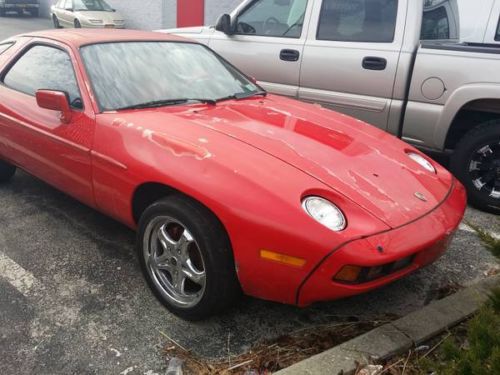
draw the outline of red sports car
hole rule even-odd
[[[445,250],[463,215],[467,200],[462,185],[443,168],[400,140],[360,121],[311,104],[267,94],[258,85],[205,46],[179,37],[136,31],[57,30],[17,36],[0,44],[0,181],[8,181],[19,167],[137,231],[137,250],[144,275],[155,295],[173,312],[186,319],[201,319],[232,304],[241,292],[264,299],[305,306],[316,301],[329,300],[365,292],[394,281],[436,260]]]

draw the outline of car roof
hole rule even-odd
[[[196,42],[185,38],[165,33],[120,29],[56,29],[26,33],[21,35],[23,37],[42,38],[54,40],[63,43],[71,45],[77,48],[84,45],[104,43],[114,42],[137,41],[163,41]]]

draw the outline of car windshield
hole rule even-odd
[[[101,0],[74,0],[74,10],[77,11],[112,11],[112,9],[105,1]]]
[[[202,101],[215,101],[231,97],[240,98],[263,92],[259,87],[203,45],[183,42],[117,42],[89,45],[81,48],[81,54],[101,110],[108,111],[130,108],[135,106],[152,107],[162,103],[166,105],[182,104],[190,99]]]

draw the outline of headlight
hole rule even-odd
[[[428,171],[432,173],[436,173],[436,170],[432,164],[425,158],[419,154],[412,152],[408,152],[407,154],[410,158],[421,166]]]
[[[323,198],[312,196],[304,199],[302,203],[303,208],[310,216],[321,224],[333,231],[339,232],[345,229],[346,225],[346,220],[341,210],[332,203]]]

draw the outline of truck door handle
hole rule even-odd
[[[280,59],[284,61],[288,61],[293,62],[298,61],[300,57],[300,52],[296,50],[290,49],[282,49],[280,53]]]
[[[387,61],[385,58],[375,57],[365,57],[363,60],[362,65],[364,69],[371,70],[376,70],[381,71],[386,69],[387,65]]]

